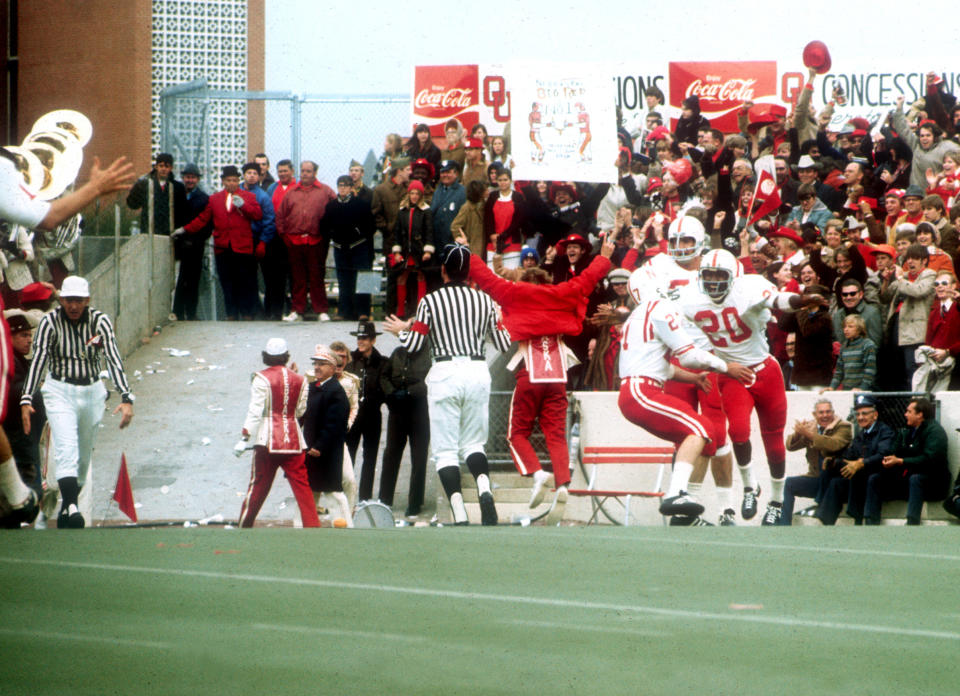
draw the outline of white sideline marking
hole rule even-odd
[[[263,630],[322,635],[341,637],[354,637],[372,639],[381,639],[416,642],[423,642],[427,638],[420,636],[361,631],[332,629],[305,626],[270,624],[252,624],[253,629]]]
[[[556,622],[537,621],[513,620],[502,622],[510,625],[534,627],[553,629],[568,630],[572,632],[586,632],[609,633],[625,634],[654,637],[662,637],[664,633],[659,631],[597,626],[586,626],[578,624],[572,624]]]
[[[19,637],[38,638],[46,640],[65,640],[82,642],[105,643],[123,646],[155,648],[171,648],[169,643],[150,641],[82,635],[67,633],[30,630],[5,629],[0,627],[0,635],[6,635]]]
[[[534,596],[505,595],[389,585],[258,575],[225,573],[221,572],[50,560],[0,557],[1,563],[24,564],[185,577],[192,577],[298,586],[330,588],[476,601],[532,605],[638,614],[652,616],[690,619],[697,621],[707,620],[827,629],[867,633],[955,640],[960,640],[960,633],[868,624],[852,624],[753,614],[732,614],[713,612],[695,611],[621,604],[558,599]]]
[[[662,543],[677,545],[697,545],[794,552],[808,552],[820,554],[838,553],[852,555],[890,557],[944,561],[960,561],[960,555],[956,555],[873,549],[855,549],[839,547],[799,546],[792,546],[776,544],[739,542],[707,539],[699,539],[691,537],[651,537],[602,533],[590,536],[590,540],[599,539],[619,540],[626,543],[637,542]],[[553,533],[545,530],[540,535],[561,538],[570,538],[569,535]]]

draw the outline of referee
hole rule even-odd
[[[64,279],[60,293],[60,307],[44,316],[39,322],[34,341],[35,356],[27,376],[20,401],[24,433],[30,433],[30,417],[33,412],[32,397],[49,362],[49,374],[41,389],[53,440],[57,477],[62,498],[62,505],[57,528],[83,528],[86,522],[77,507],[79,492],[85,482],[96,432],[102,419],[107,391],[100,378],[101,360],[105,358],[110,376],[121,396],[121,402],[113,412],[122,414],[120,428],[126,428],[133,416],[133,396],[130,391],[110,320],[103,312],[89,308],[90,299],[88,282],[81,277],[71,276]]]
[[[420,302],[414,320],[404,321],[391,314],[383,323],[386,330],[397,335],[409,352],[416,353],[429,336],[434,363],[426,377],[432,451],[440,481],[449,500],[455,524],[464,525],[468,522],[461,491],[459,462],[462,458],[477,482],[482,525],[496,525],[498,518],[489,480],[489,469],[484,449],[488,434],[488,407],[491,378],[485,360],[484,341],[488,334],[499,351],[506,352],[511,344],[509,334],[500,322],[499,308],[487,294],[467,286],[470,251],[464,246],[452,244],[445,246],[441,254],[443,286],[427,294]]]

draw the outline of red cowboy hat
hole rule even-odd
[[[832,64],[829,52],[825,44],[819,40],[815,40],[808,43],[803,50],[803,62],[805,67],[814,69],[819,74],[826,74],[830,69]]]
[[[778,104],[764,103],[761,103],[752,105],[748,112],[748,131],[753,133],[765,126],[775,122],[781,118],[785,118],[787,114],[786,108]]]
[[[774,230],[767,233],[768,238],[773,238],[778,237],[788,239],[794,242],[799,248],[803,247],[805,243],[802,237],[791,228],[782,226]]]
[[[582,236],[576,233],[572,233],[558,242],[556,246],[557,252],[560,254],[565,254],[566,248],[569,244],[579,244],[585,253],[590,250],[590,243]]]
[[[570,196],[573,201],[577,201],[577,193],[575,187],[565,183],[555,183],[550,185],[549,192],[549,197],[551,202],[555,202],[555,195],[561,191],[566,191]]]

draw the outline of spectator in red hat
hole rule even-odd
[[[430,206],[435,188],[435,180],[436,171],[433,165],[427,159],[421,158],[411,163],[411,180],[415,180],[421,182],[424,188],[422,199]]]
[[[465,161],[461,178],[463,186],[466,188],[471,181],[479,181],[486,186],[487,182],[487,165],[484,159],[485,151],[481,139],[471,137],[466,141],[465,148]]]
[[[436,172],[442,158],[442,154],[439,148],[433,143],[429,126],[421,123],[415,126],[412,137],[407,143],[406,154],[412,162],[421,159],[427,160],[433,166],[433,172]]]
[[[424,187],[420,181],[414,180],[408,186],[407,198],[401,204],[393,236],[394,244],[387,262],[389,269],[386,305],[389,311],[400,317],[413,316],[419,301],[438,282],[437,265],[433,260],[435,245],[431,211],[423,197]]]

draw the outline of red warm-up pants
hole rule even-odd
[[[555,383],[531,383],[527,369],[521,367],[516,374],[516,385],[510,405],[510,417],[507,436],[512,458],[521,475],[528,476],[541,469],[540,461],[529,440],[535,421],[539,418],[540,426],[545,438],[554,473],[555,485],[559,487],[570,483],[569,453],[566,438],[566,415],[568,404],[565,382]]]
[[[306,309],[308,283],[312,310],[318,314],[329,310],[324,281],[326,261],[328,249],[328,242],[324,240],[317,244],[287,244],[288,257],[290,266],[291,284],[291,302],[293,311],[303,315]]]
[[[257,445],[254,449],[251,477],[247,493],[241,508],[240,527],[252,527],[265,499],[269,493],[278,468],[283,470],[289,482],[300,511],[303,528],[320,526],[313,495],[309,485],[304,459],[304,453],[288,454],[269,453],[266,447]]]

